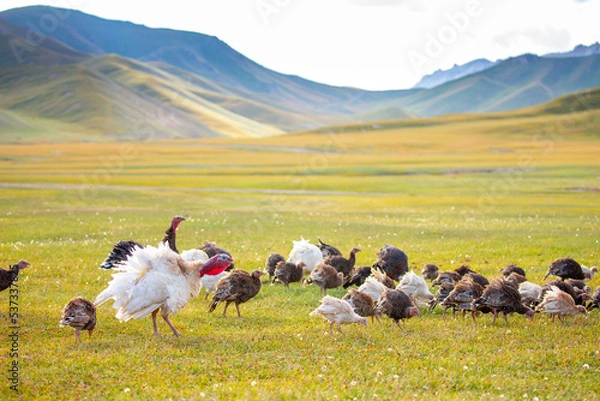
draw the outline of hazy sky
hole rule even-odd
[[[495,60],[527,53],[543,54],[569,50],[578,44],[588,45],[600,40],[600,0],[189,0],[149,1],[127,0],[0,0],[0,11],[16,7],[37,4],[76,9],[108,19],[124,20],[152,27],[162,27],[192,31],[217,36],[239,52],[270,69],[333,85],[360,87],[366,89],[402,89],[411,87],[425,74],[480,58]]]

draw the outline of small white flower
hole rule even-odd
[[[131,391],[130,388],[126,388],[122,391],[125,393],[129,393]]]
[[[466,371],[470,368],[466,365],[464,365],[463,368],[464,371]]]
[[[590,365],[586,363],[586,364],[583,365],[583,368],[586,369],[590,369]]]
[[[257,382],[256,381],[252,381],[251,384],[251,386],[256,386],[257,384]]]

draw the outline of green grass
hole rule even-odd
[[[108,283],[111,273],[97,269],[115,241],[130,238],[148,244],[157,243],[174,213],[190,217],[179,228],[178,248],[189,249],[211,239],[232,252],[240,269],[261,268],[270,252],[288,253],[301,235],[315,243],[317,236],[347,252],[355,245],[363,249],[357,256],[359,265],[371,264],[382,244],[393,244],[408,252],[410,267],[419,273],[425,263],[435,263],[443,269],[453,269],[464,263],[491,278],[510,262],[525,268],[531,281],[540,283],[551,260],[568,255],[589,266],[599,264],[598,194],[600,170],[598,134],[583,120],[557,135],[541,142],[538,131],[516,123],[507,127],[494,121],[451,119],[437,126],[388,128],[329,135],[310,133],[267,139],[210,140],[153,143],[20,145],[0,147],[0,182],[41,184],[34,188],[3,187],[0,193],[0,252],[4,266],[23,257],[33,264],[19,279],[20,391],[24,399],[170,399],[295,400],[438,399],[499,400],[598,399],[597,381],[600,368],[599,311],[569,319],[565,326],[538,315],[533,322],[512,315],[509,327],[484,315],[475,327],[470,320],[443,318],[439,309],[408,321],[405,336],[386,318],[379,324],[344,326],[345,336],[327,334],[328,325],[322,318],[307,316],[321,300],[316,287],[264,286],[258,296],[241,306],[243,318],[221,316],[222,305],[211,315],[202,294],[171,319],[183,336],[175,339],[161,321],[162,338],[153,338],[150,318],[119,324],[109,303],[98,308],[98,327],[91,340],[74,346],[73,330],[58,328],[61,306],[78,294],[93,299]],[[9,327],[7,291],[0,294],[0,327]],[[7,329],[1,333],[3,371],[9,366]],[[89,183],[146,188],[96,189],[75,186]],[[72,184],[68,189],[44,188],[43,184]],[[305,191],[272,193],[258,191],[272,189]],[[340,298],[346,291],[337,288],[329,293]],[[1,394],[10,394],[6,380]],[[597,277],[589,285],[597,287],[600,281]]]

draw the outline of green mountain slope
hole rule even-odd
[[[76,11],[50,7],[35,6],[15,9],[0,13],[0,96],[0,119],[0,131],[47,132],[46,126],[56,125],[69,132],[86,132],[124,138],[143,138],[149,130],[156,138],[222,136],[261,136],[316,128],[334,124],[435,116],[460,113],[487,113],[539,105],[563,95],[600,86],[600,55],[556,58],[525,55],[500,62],[495,66],[430,89],[416,89],[397,91],[369,91],[329,86],[269,70],[242,55],[217,38],[196,33],[162,29],[152,29],[132,23],[106,20]],[[42,28],[42,21],[56,21],[51,28]]]
[[[545,58],[532,55],[525,55],[504,61],[488,69],[390,103],[423,116],[433,116],[447,114],[511,110],[540,104],[566,94],[600,86],[600,55],[575,58]]]
[[[201,76],[227,88],[231,93],[256,100],[287,111],[323,116],[351,114],[357,111],[365,111],[373,101],[390,100],[411,91],[392,91],[372,92],[351,88],[334,87],[275,72],[258,64],[239,53],[217,38],[203,34],[165,29],[153,29],[127,22],[106,20],[77,11],[43,6],[17,8],[0,13],[0,17],[16,25],[26,27],[49,15],[57,21],[56,28],[47,34],[80,52],[99,55],[112,53],[145,62],[162,62]]]

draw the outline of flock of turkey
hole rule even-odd
[[[600,305],[600,287],[593,293],[586,283],[597,271],[596,266],[590,269],[569,258],[560,258],[552,262],[544,279],[551,275],[560,278],[540,286],[527,280],[525,270],[513,265],[506,266],[501,277],[490,280],[464,265],[454,270],[440,271],[434,264],[426,264],[420,276],[409,270],[407,255],[395,246],[385,245],[377,253],[377,259],[372,266],[356,266],[356,255],[361,249],[352,248],[347,258],[335,247],[319,240],[318,247],[305,240],[293,241],[293,248],[288,257],[273,252],[266,260],[265,270],[246,271],[234,268],[234,262],[229,252],[207,241],[201,248],[179,252],[176,246],[176,232],[184,217],[175,216],[158,247],[143,245],[134,241],[119,241],[100,267],[113,270],[112,279],[93,302],[81,297],[75,297],[64,307],[60,325],[75,327],[76,342],[80,342],[80,331],[88,331],[90,338],[96,324],[96,307],[112,298],[117,320],[124,321],[151,316],[155,335],[159,335],[157,320],[158,311],[176,337],[179,333],[168,317],[178,312],[204,288],[208,296],[212,294],[209,311],[213,312],[219,303],[224,303],[223,316],[232,302],[240,316],[239,305],[256,296],[262,288],[261,276],[267,273],[272,286],[278,282],[289,288],[290,283],[301,282],[318,286],[323,296],[320,304],[310,315],[321,315],[330,322],[329,331],[332,336],[334,325],[342,334],[341,325],[352,323],[367,324],[367,317],[373,320],[387,314],[403,332],[400,322],[420,314],[419,308],[443,308],[444,317],[448,308],[465,316],[469,312],[474,320],[481,314],[491,313],[494,322],[500,313],[508,325],[507,317],[515,312],[532,319],[535,312],[545,312],[565,323],[562,317],[584,313]],[[18,276],[19,271],[30,265],[21,260],[9,270],[0,270],[0,290],[7,289]],[[327,290],[341,286],[349,290],[341,300],[326,294]],[[430,280],[437,293],[431,293],[426,280]]]

